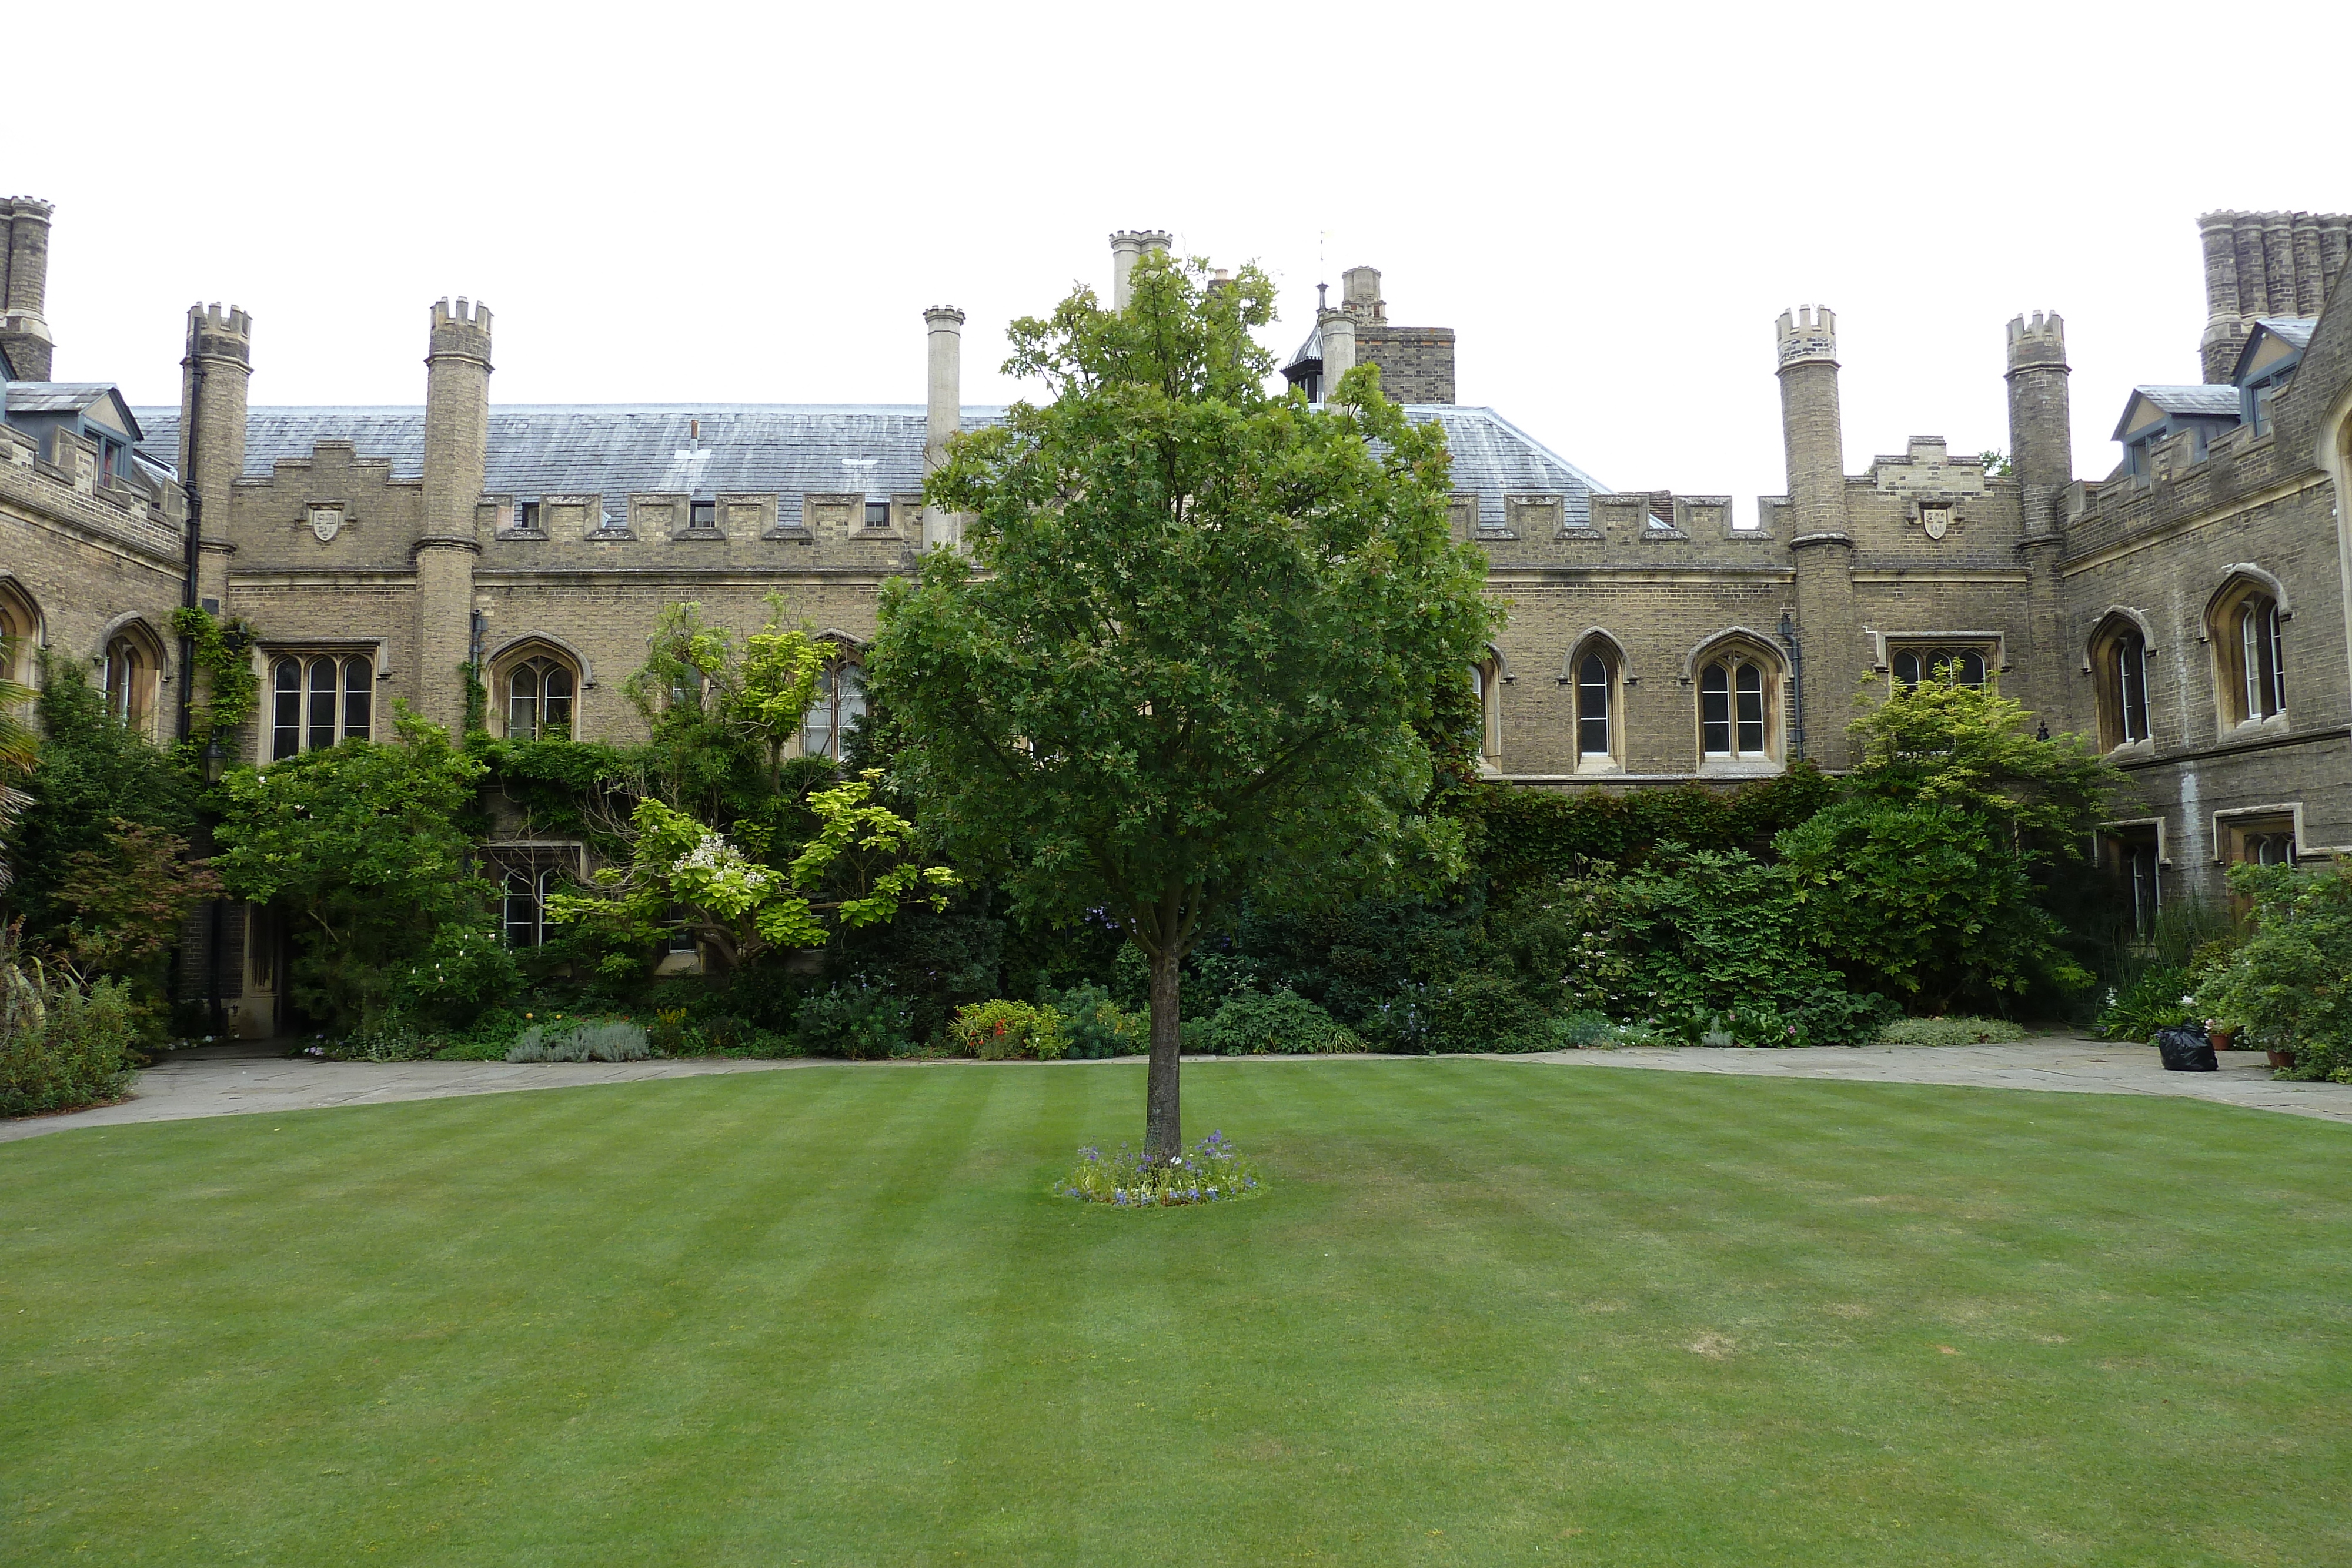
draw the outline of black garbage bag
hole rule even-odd
[[[2154,1039],[2165,1070],[2183,1071],[2214,1071],[2218,1070],[2215,1053],[2203,1029],[2189,1026],[2179,1026],[2157,1030]]]

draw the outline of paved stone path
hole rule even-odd
[[[1789,1050],[1641,1049],[1552,1052],[1502,1060],[1769,1077],[1921,1083],[2068,1092],[2118,1093],[2181,1097],[2352,1124],[2352,1085],[2279,1082],[2260,1052],[2220,1052],[2220,1070],[2210,1074],[2165,1071],[2154,1047],[2070,1038],[2042,1038],[2008,1044],[1933,1047],[1811,1048]]]
[[[2255,1053],[2228,1053],[2216,1074],[2168,1073],[2160,1069],[2154,1048],[2058,1038],[2002,1045],[1770,1051],[1673,1049],[1571,1051],[1487,1058],[1508,1062],[2085,1092],[2169,1095],[2352,1124],[2352,1085],[2279,1082]],[[272,1045],[226,1045],[181,1051],[140,1074],[131,1098],[116,1105],[74,1113],[0,1122],[0,1142],[75,1128],[661,1079],[843,1064],[807,1061],[680,1060],[619,1064],[525,1064],[426,1061],[394,1064],[334,1062],[281,1056]],[[892,1071],[924,1064],[871,1063],[866,1070]],[[1244,1061],[1349,1059],[1250,1058]]]

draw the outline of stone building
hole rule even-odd
[[[1374,362],[1414,419],[1443,423],[1454,458],[1454,529],[1486,557],[1489,591],[1509,616],[1477,670],[1488,773],[1528,787],[1620,789],[1770,776],[1799,758],[1842,768],[1858,680],[1909,681],[1946,663],[2023,699],[2051,729],[2093,733],[2135,783],[2101,844],[2126,901],[2215,893],[2230,859],[2319,858],[2352,842],[2352,556],[2341,503],[2352,467],[2352,309],[2325,287],[2343,271],[2347,220],[2331,214],[2221,214],[2203,219],[2210,302],[2199,388],[2140,387],[2116,431],[2125,457],[2104,481],[2074,476],[2063,324],[2051,312],[2007,324],[2011,471],[1921,435],[1853,476],[1843,472],[1835,316],[1808,306],[1774,326],[1789,485],[1739,527],[1728,497],[1611,490],[1490,409],[1456,404],[1452,331],[1391,325],[1378,271],[1355,267],[1283,374],[1312,396],[1358,361]],[[837,651],[801,747],[832,753],[864,706],[857,667],[883,582],[957,538],[957,519],[924,508],[920,483],[950,435],[1001,415],[960,402],[960,311],[929,309],[927,401],[914,405],[498,406],[491,311],[462,298],[431,308],[421,408],[251,407],[255,323],[238,308],[190,310],[178,409],[131,409],[102,384],[50,382],[42,291],[49,209],[8,203],[7,428],[0,436],[0,611],[16,638],[101,665],[121,713],[170,737],[182,658],[166,633],[173,607],[194,601],[253,622],[264,706],[238,742],[249,760],[387,733],[393,699],[453,727],[467,720],[469,671],[481,673],[493,732],[631,739],[642,725],[621,690],[663,605],[692,599],[716,624],[752,629],[772,591]],[[188,974],[196,995],[217,984],[249,1033],[275,1030],[285,936],[252,910]],[[520,835],[486,851],[507,883],[512,939],[536,941],[544,887],[581,868],[580,845]],[[1124,305],[1129,269],[1166,234],[1114,235],[1112,303]]]

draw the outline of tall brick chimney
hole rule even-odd
[[[473,568],[480,549],[476,513],[485,481],[492,316],[486,306],[459,298],[453,308],[446,298],[432,308],[423,471],[424,526],[414,548],[417,591],[420,715],[460,735],[466,719],[466,688],[460,668],[472,660]]]
[[[2331,286],[2344,272],[2348,250],[2352,250],[2352,215],[2305,212],[2215,212],[2199,218],[2208,298],[2208,321],[2200,343],[2203,377],[2210,384],[2228,382],[2253,323],[2263,318],[2317,317]]]
[[[1858,624],[1853,606],[1853,546],[1847,526],[1834,313],[1824,305],[1784,312],[1777,320],[1776,338],[1782,406],[1796,601],[1795,630],[1812,668],[1796,701],[1817,713],[1830,711],[1823,703],[1849,687],[1858,664],[1857,650],[1840,642]],[[1849,748],[1840,726],[1822,726],[1810,742],[1811,759],[1833,769],[1846,765]]]
[[[926,436],[923,467],[926,477],[945,463],[948,440],[961,430],[960,351],[961,329],[967,317],[952,306],[930,308],[924,312],[928,346],[928,383]],[[960,517],[926,504],[922,515],[922,545],[926,549],[940,546],[953,547],[961,543]]]
[[[252,323],[247,314],[232,304],[226,311],[216,303],[192,305],[188,313],[180,427],[179,467],[182,482],[193,499],[200,524],[197,598],[221,603],[226,596],[232,488],[243,471],[247,442],[248,383],[251,373]]]
[[[45,316],[46,278],[52,204],[29,197],[0,198],[0,227],[5,229],[5,256],[0,256],[0,344],[19,380],[45,382],[52,378],[53,341]]]

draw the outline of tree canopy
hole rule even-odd
[[[1380,392],[1377,369],[1359,366],[1321,409],[1265,391],[1273,361],[1250,333],[1273,320],[1271,282],[1254,267],[1213,281],[1202,264],[1152,256],[1137,264],[1127,309],[1108,311],[1082,287],[1046,318],[1015,321],[1006,372],[1044,382],[1050,401],[1015,403],[1002,424],[957,436],[926,487],[930,504],[966,516],[969,555],[934,551],[916,579],[886,589],[869,683],[906,736],[895,776],[952,849],[991,865],[1024,912],[1062,922],[1102,910],[1149,958],[1152,1022],[1146,1152],[1164,1158],[1181,1146],[1177,967],[1204,924],[1244,895],[1387,879],[1459,858],[1459,824],[1420,815],[1433,771],[1423,724],[1496,624],[1474,549],[1450,540],[1450,463],[1440,427],[1412,423]]]

